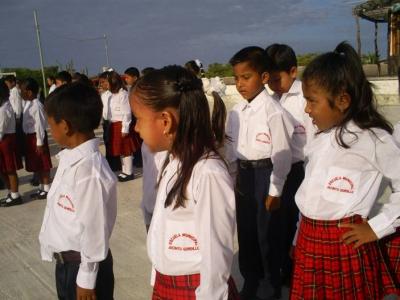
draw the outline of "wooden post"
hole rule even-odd
[[[378,74],[380,77],[381,73],[381,70],[379,60],[379,56],[378,41],[378,22],[375,22],[375,36],[374,40],[375,48],[375,54],[376,62],[378,69]]]
[[[356,33],[357,49],[358,54],[361,59],[361,44],[360,29],[360,25],[359,18],[356,14],[355,16],[356,22],[356,26],[357,30]]]

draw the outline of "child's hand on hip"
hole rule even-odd
[[[96,300],[96,294],[94,289],[86,289],[82,288],[77,285],[77,289],[76,292],[77,296],[77,300]]]
[[[280,208],[280,197],[277,197],[269,195],[268,196],[265,200],[265,206],[267,210],[271,212],[276,210]]]
[[[370,226],[365,220],[363,223],[359,224],[340,224],[341,229],[342,228],[350,228],[350,230],[343,234],[342,237],[342,241],[346,244],[348,245],[353,243],[353,245],[354,249],[355,249],[366,243],[371,242],[378,240],[378,238],[375,233]]]

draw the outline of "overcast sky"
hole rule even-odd
[[[97,74],[106,63],[104,40],[86,40],[108,35],[110,65],[122,73],[128,66],[145,67],[159,67],[169,64],[182,64],[191,59],[199,58],[206,65],[215,62],[226,63],[235,52],[246,46],[257,45],[264,47],[275,42],[290,44],[298,54],[329,51],[342,40],[346,40],[355,46],[355,20],[350,11],[353,5],[363,1],[343,0],[114,0],[110,1],[98,0],[0,0],[0,67],[22,67],[39,68],[40,64],[33,18],[33,9],[37,10],[44,56],[45,65],[65,65],[72,60],[77,71],[88,68],[90,75]],[[373,52],[374,27],[373,23],[361,20],[362,48],[364,53]],[[386,24],[382,24],[379,31],[381,52],[382,57],[386,57]]]

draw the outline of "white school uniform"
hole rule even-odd
[[[400,215],[400,152],[392,136],[382,129],[362,130],[353,122],[349,122],[346,128],[357,134],[358,140],[351,133],[345,133],[343,137],[350,148],[345,149],[337,144],[335,137],[335,129],[320,133],[316,137],[306,148],[307,163],[304,180],[295,196],[296,202],[302,215],[312,219],[325,220],[337,220],[357,214],[365,218],[369,216],[372,206],[376,200],[383,176],[391,182],[392,190],[389,200],[375,217],[367,221],[379,239],[395,231],[394,222]]]
[[[233,141],[226,143],[226,158],[231,165],[238,159],[243,160],[257,160],[271,158],[273,165],[273,169],[270,179],[269,195],[274,196],[280,196],[287,176],[290,170],[292,162],[291,143],[291,137],[293,136],[294,128],[293,124],[287,112],[264,90],[250,102],[243,100],[234,106],[228,115],[226,133]]]
[[[103,120],[109,120],[108,112],[110,103],[110,99],[112,95],[112,94],[108,89],[101,94],[101,98],[103,106],[103,110],[102,114]]]
[[[157,191],[156,184],[157,186],[158,175],[166,158],[167,151],[152,153],[146,144],[142,143],[141,149],[143,166],[143,183],[142,188],[143,194],[142,196],[141,207],[144,218],[145,224],[150,225],[153,213],[157,195]]]
[[[64,149],[58,154],[59,164],[56,174],[47,197],[47,202],[39,237],[41,249],[41,256],[44,261],[52,261],[53,253],[71,250],[81,252],[81,261],[76,282],[81,288],[93,289],[95,286],[99,263],[105,259],[109,250],[109,240],[115,222],[117,209],[116,202],[117,198],[116,185],[116,177],[99,151],[99,141],[96,137],[72,149]]]
[[[281,105],[294,119],[296,121],[294,134],[295,136],[293,141],[292,146],[299,151],[303,152],[304,146],[313,139],[317,130],[316,126],[312,122],[312,120],[309,116],[305,111],[306,104],[306,100],[304,98],[302,88],[302,84],[300,80],[295,80],[287,93],[282,94],[280,98],[275,92],[272,96],[275,100],[279,101]]]
[[[47,120],[45,116],[43,104],[37,99],[30,101],[25,101],[23,112],[23,118],[22,127],[25,134],[29,134],[36,133],[37,146],[43,146],[44,142],[47,124]]]
[[[187,188],[185,207],[174,208],[174,202],[165,209],[164,205],[167,195],[176,180],[176,176],[180,163],[170,155],[171,160],[163,172],[161,181],[158,190],[156,204],[147,239],[147,247],[149,257],[155,270],[166,275],[187,275],[200,273],[201,282],[195,293],[198,300],[221,299],[228,299],[228,284],[234,252],[233,246],[236,223],[235,218],[235,200],[232,180],[222,160],[210,158],[199,160],[194,167]]]
[[[54,84],[52,84],[49,88],[49,94],[50,94],[56,89],[56,85]]]
[[[12,108],[11,103],[7,101],[1,106],[0,107],[0,141],[2,140],[5,134],[11,134],[15,133],[15,128],[16,124],[14,112]]]
[[[122,123],[122,128],[121,133],[129,133],[129,126],[132,118],[128,95],[127,91],[121,88],[118,93],[113,94],[111,93],[105,113],[104,113],[108,120],[112,122],[116,122],[121,121]]]
[[[23,110],[23,100],[20,94],[20,92],[16,86],[14,86],[11,90],[10,88],[10,93],[9,100],[13,109],[14,113],[16,114],[16,118],[18,118],[19,119]]]

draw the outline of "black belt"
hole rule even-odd
[[[53,256],[58,264],[71,263],[80,263],[81,261],[81,257],[80,252],[69,250],[71,251],[65,251],[58,253],[54,253]]]
[[[253,160],[238,160],[238,162],[239,168],[244,169],[266,168],[272,168],[273,166],[272,162],[270,158],[265,158],[267,159]]]

